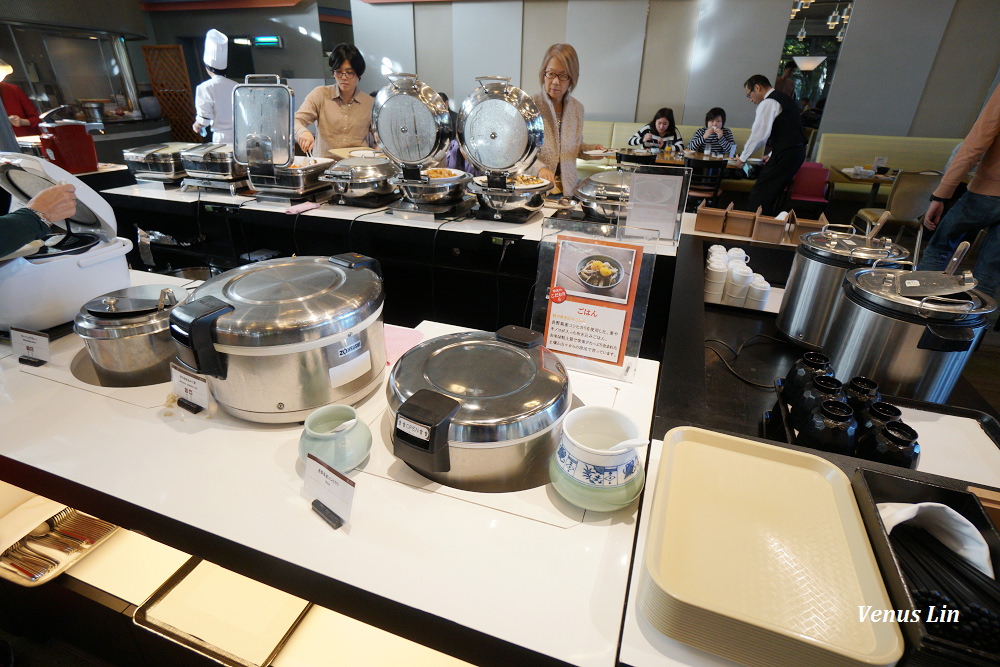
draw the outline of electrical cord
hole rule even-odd
[[[736,348],[722,340],[713,338],[705,339],[705,348],[714,352],[731,373],[741,381],[748,384],[773,391],[774,387],[773,384],[762,384],[744,377],[739,374],[734,368],[722,355],[718,350],[709,345],[709,343],[717,343],[722,345],[728,349],[733,355],[733,362],[737,359],[746,346],[757,339],[768,339],[779,342],[785,342],[784,340],[771,335],[758,333],[750,336],[745,340]]]
[[[299,248],[296,233],[297,235],[297,224],[301,215],[301,211],[294,216],[292,231],[293,251],[296,256],[300,255],[300,250]]]
[[[353,252],[353,243],[352,236],[354,223],[359,219],[364,216],[385,211],[385,207],[365,212],[359,214],[353,218],[349,224],[347,234],[347,248],[349,252]]]
[[[431,304],[431,320],[437,321],[436,312],[435,285],[436,253],[438,234],[442,227],[453,220],[446,220],[436,227],[432,239],[430,270],[429,293]]]
[[[498,330],[501,326],[501,319],[500,270],[508,248],[514,243],[514,239],[504,239],[502,251],[495,271],[495,278],[496,324],[493,330]]]
[[[719,351],[707,344],[710,341],[706,341],[705,348],[715,353],[727,368],[736,378],[745,383],[756,387],[773,391],[775,386],[771,385],[762,384],[744,377],[737,372],[733,367],[722,355]]]

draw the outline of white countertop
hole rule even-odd
[[[0,422],[6,426],[0,453],[10,458],[376,594],[544,654],[578,665],[614,665],[624,610],[627,579],[635,535],[637,503],[612,514],[584,513],[566,504],[549,486],[512,494],[472,494],[428,483],[393,458],[383,436],[384,391],[378,391],[357,408],[371,426],[375,442],[370,460],[349,475],[357,484],[351,525],[334,532],[311,510],[302,489],[302,467],[296,452],[300,425],[260,425],[235,419],[216,409],[193,415],[171,405],[169,383],[146,388],[102,390],[74,379],[69,366],[76,354],[86,354],[78,337],[71,335],[52,342],[52,361],[38,369],[18,364],[6,345],[0,348],[0,404]],[[574,394],[585,404],[608,404],[627,412],[646,433],[651,424],[658,363],[640,359],[635,383],[629,384],[571,372]],[[452,329],[426,322],[420,328],[429,338]]]

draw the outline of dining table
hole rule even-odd
[[[838,182],[846,182],[871,185],[871,188],[864,208],[871,208],[875,207],[878,193],[881,185],[893,183],[898,170],[891,170],[885,174],[874,173],[870,175],[857,172],[856,167],[851,167],[833,166],[831,170],[831,179],[835,184]]]

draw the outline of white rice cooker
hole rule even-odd
[[[0,153],[0,185],[12,196],[11,211],[23,207],[39,192],[53,185],[68,183],[74,185],[77,198],[77,214],[53,225],[53,234],[36,248],[23,248],[28,254],[0,262],[0,330],[8,330],[12,327],[38,331],[71,322],[82,305],[97,296],[129,286],[130,280],[125,256],[133,246],[128,239],[117,237],[116,220],[111,206],[94,190],[65,170],[41,158],[18,153]]]

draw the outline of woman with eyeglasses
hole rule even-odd
[[[697,130],[688,145],[688,149],[701,152],[719,153],[728,157],[736,157],[736,143],[731,130],[725,126],[726,114],[722,108],[714,107],[707,112],[705,118],[705,126]]]
[[[305,153],[328,158],[330,149],[370,145],[370,124],[374,98],[357,88],[365,69],[365,61],[359,50],[351,44],[341,43],[334,48],[329,57],[329,63],[336,81],[334,86],[319,86],[310,92],[294,115],[294,132],[296,142]],[[314,123],[318,126],[318,139],[306,127]]]
[[[603,146],[596,144],[584,144],[582,140],[584,113],[583,105],[570,95],[578,80],[579,72],[579,60],[574,48],[567,44],[553,44],[545,53],[539,73],[539,80],[543,91],[532,98],[542,116],[544,128],[544,138],[535,163],[528,169],[528,173],[551,181],[555,184],[558,191],[570,195],[575,193],[578,182],[576,163],[577,158],[596,159],[584,154],[585,150],[604,150]]]
[[[673,145],[683,149],[683,139],[676,126],[672,109],[668,108],[661,108],[656,113],[652,121],[639,129],[628,141],[628,145],[650,147],[658,149],[663,148],[669,150]]]

